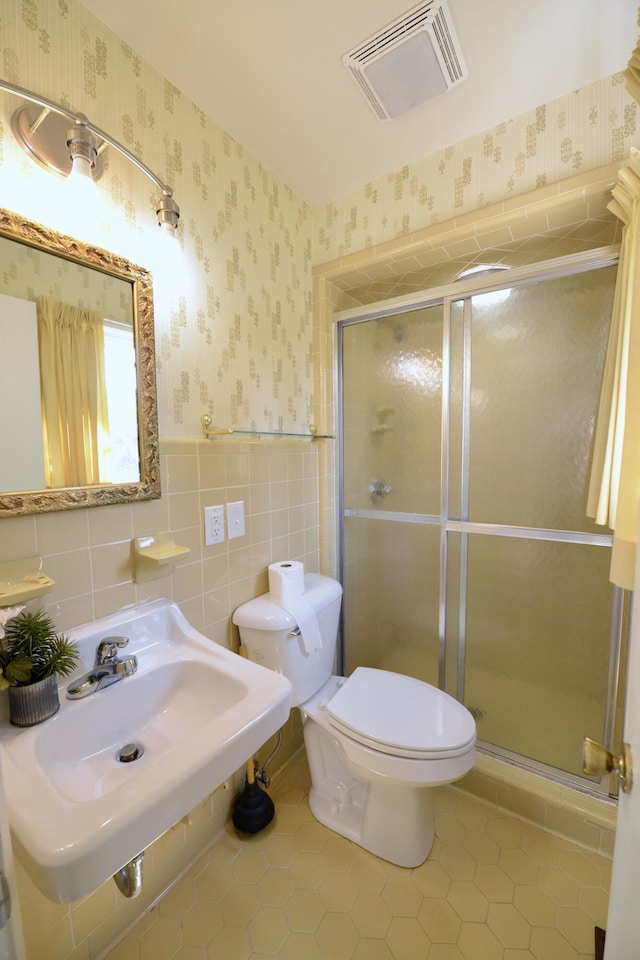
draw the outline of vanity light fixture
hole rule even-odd
[[[11,122],[13,132],[18,142],[34,161],[47,170],[65,178],[70,176],[96,181],[102,176],[103,168],[101,154],[109,146],[125,157],[154,182],[162,193],[156,207],[156,214],[159,228],[173,235],[176,231],[180,213],[171,188],[160,180],[143,162],[115,139],[90,122],[84,114],[76,113],[40,95],[0,79],[0,89],[28,101],[14,113]]]

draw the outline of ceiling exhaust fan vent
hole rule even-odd
[[[384,120],[394,119],[426,101],[456,86],[467,78],[468,74],[446,0],[426,0],[341,57],[343,63],[379,119]]]

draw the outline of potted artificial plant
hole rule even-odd
[[[67,676],[73,671],[78,660],[78,646],[65,636],[57,634],[52,619],[42,610],[30,612],[23,607],[0,608],[0,690],[9,689],[10,722],[19,726],[28,726],[41,722],[56,713],[60,706],[56,678]]]

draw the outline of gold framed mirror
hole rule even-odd
[[[155,499],[160,495],[152,274],[117,255],[92,246],[0,208],[0,386],[0,518],[60,510]]]

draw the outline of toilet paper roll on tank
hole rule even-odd
[[[305,652],[309,654],[321,648],[322,644],[321,635],[315,611],[305,598],[304,564],[296,561],[286,560],[270,564],[268,568],[269,592],[274,602],[284,609],[295,619],[301,634],[301,639]]]

